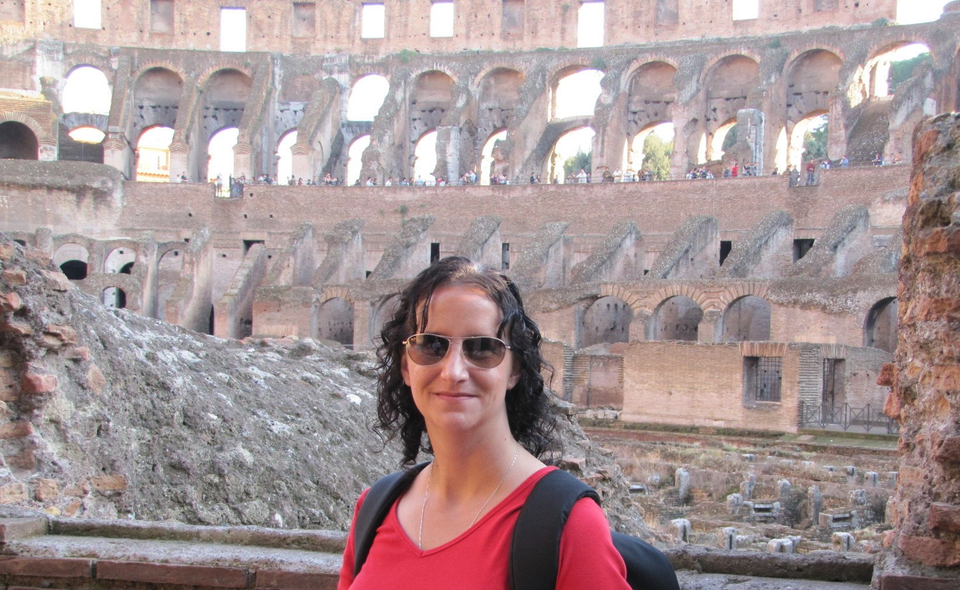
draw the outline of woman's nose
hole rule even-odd
[[[450,348],[447,353],[441,361],[442,367],[441,375],[445,378],[453,382],[458,382],[466,379],[468,372],[468,364],[462,352],[462,343],[451,342]]]

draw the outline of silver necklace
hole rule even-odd
[[[520,445],[517,441],[514,456],[508,468],[494,490],[484,503],[479,509],[470,526],[471,527],[475,524],[484,510],[500,489],[514,465],[518,457]],[[422,550],[423,546],[422,539],[424,516],[434,465],[431,465],[426,487],[423,499],[419,524],[418,541],[418,548]]]

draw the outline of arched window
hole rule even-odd
[[[582,348],[602,343],[615,343],[628,342],[630,326],[634,316],[633,311],[625,301],[616,297],[609,296],[598,299],[584,313],[582,323]]]
[[[354,341],[354,307],[352,303],[342,298],[333,298],[326,301],[321,305],[318,315],[318,338],[335,341],[352,348]]]
[[[648,326],[648,340],[664,340],[697,341],[699,324],[703,317],[703,311],[694,300],[684,296],[675,296],[667,299],[658,306],[652,316]]]

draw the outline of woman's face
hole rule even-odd
[[[504,426],[509,429],[505,401],[506,391],[516,384],[520,374],[508,349],[501,363],[494,368],[481,368],[471,363],[462,352],[462,338],[474,336],[497,337],[497,330],[502,319],[502,313],[498,306],[484,291],[473,285],[440,286],[433,292],[430,302],[427,326],[418,326],[418,332],[438,335],[452,338],[447,354],[433,365],[417,364],[405,349],[401,362],[401,371],[405,383],[411,388],[415,404],[425,419],[428,431],[434,436],[442,429],[466,431],[491,427]]]

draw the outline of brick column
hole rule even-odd
[[[955,181],[960,171],[960,115],[946,113],[919,126],[914,139],[914,164],[904,225],[903,255],[899,272],[899,338],[892,375],[884,380],[894,385],[884,410],[901,423],[900,453],[901,457],[898,487],[891,502],[889,519],[895,527],[885,538],[886,550],[877,566],[873,588],[892,590],[901,588],[940,589],[960,587],[960,494],[960,307],[960,202],[956,197]]]

